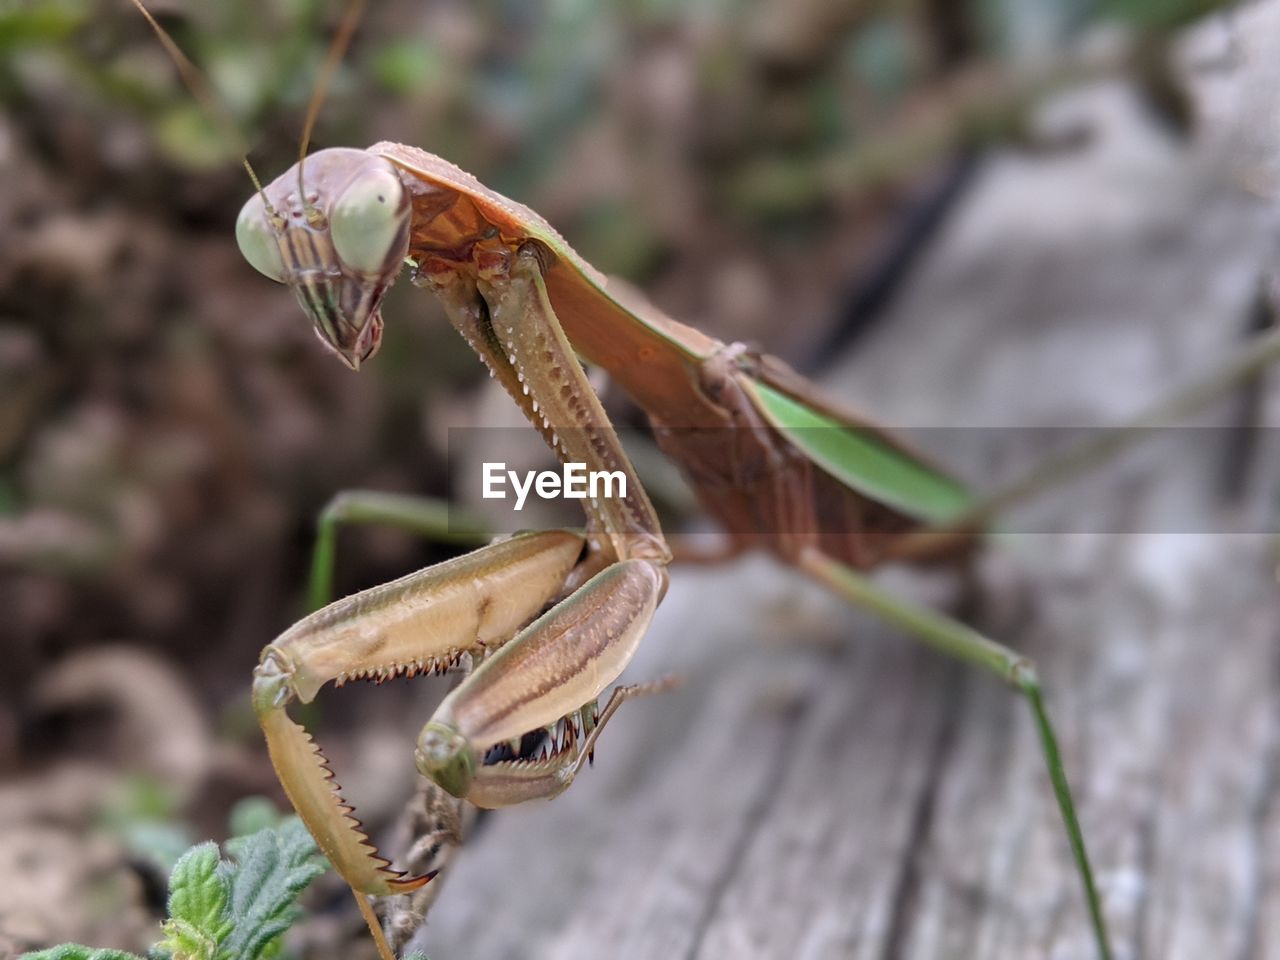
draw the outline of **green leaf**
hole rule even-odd
[[[168,905],[171,919],[164,924],[165,940],[159,945],[174,954],[175,960],[215,960],[218,945],[230,930],[231,922],[228,915],[230,884],[220,864],[218,846],[211,841],[193,847],[179,859],[171,875]]]
[[[52,948],[36,952],[31,952],[21,955],[17,960],[143,960],[137,955],[123,951],[111,949],[99,949],[73,944],[64,944]]]
[[[264,796],[251,796],[240,799],[233,807],[229,816],[230,835],[237,838],[250,836],[263,829],[279,827],[284,818],[274,802]]]
[[[756,380],[748,387],[766,419],[815,462],[822,469],[860,494],[901,511],[916,520],[938,523],[960,516],[971,504],[969,494],[961,485],[887,443],[870,431],[861,431],[814,409],[790,396]]]
[[[181,919],[170,918],[161,925],[165,937],[158,945],[159,949],[165,951],[175,960],[215,960],[217,953],[217,940],[208,936],[206,932]]]
[[[295,901],[309,883],[326,870],[326,864],[311,836],[296,817],[289,817],[277,829],[262,829],[251,836],[228,842],[227,846],[238,862],[233,865],[224,864],[222,870],[230,879],[230,915],[233,925],[231,932],[221,944],[218,956],[221,960],[266,960],[279,950],[278,938],[295,922],[300,913]]]

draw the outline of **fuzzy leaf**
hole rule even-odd
[[[156,946],[171,956],[172,960],[215,960],[217,953],[217,939],[207,935],[205,931],[181,919],[171,918],[163,922],[162,928],[165,938]]]
[[[310,835],[296,817],[289,817],[276,829],[265,829],[227,845],[238,861],[233,865],[223,864],[222,873],[230,878],[230,917],[233,924],[218,953],[219,960],[267,960],[279,951],[278,939],[298,917],[297,898],[311,881],[324,872],[326,864]]]
[[[63,944],[52,948],[21,955],[17,960],[143,960],[134,954],[114,949],[99,949],[73,944]]]
[[[170,877],[168,905],[170,917],[179,924],[189,927],[199,935],[201,939],[215,945],[227,934],[229,926],[228,907],[230,895],[230,885],[220,866],[219,849],[213,842],[205,842],[192,848],[179,859]],[[178,950],[165,944],[170,950]]]

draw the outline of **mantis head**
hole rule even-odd
[[[303,171],[296,165],[246,202],[237,219],[236,233],[241,252],[253,267],[271,279],[287,284],[294,292],[322,342],[353,370],[377,351],[382,333],[381,300],[401,269],[408,248],[411,213],[410,197],[390,161],[356,149],[332,148],[308,156]]]

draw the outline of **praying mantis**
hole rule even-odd
[[[587,503],[585,529],[520,534],[328,606],[291,627],[265,648],[253,681],[253,703],[284,791],[368,916],[367,899],[419,888],[431,878],[397,875],[369,844],[308,735],[288,715],[290,704],[308,702],[329,682],[471,668],[421,730],[413,757],[419,771],[448,793],[482,807],[501,807],[556,795],[572,784],[622,703],[663,685],[613,686],[633,655],[666,590],[672,554],[647,496],[577,358],[601,367],[646,411],[661,449],[682,468],[706,510],[726,528],[735,551],[763,550],[951,656],[988,670],[1010,684],[1030,706],[1101,956],[1111,957],[1109,937],[1075,805],[1033,663],[957,621],[886,594],[863,574],[881,563],[937,560],[967,551],[989,511],[931,463],[868,422],[842,410],[782,363],[739,344],[725,344],[665,316],[596,272],[535,212],[490,190],[452,164],[416,147],[384,141],[366,150],[335,148],[314,153],[249,198],[237,222],[238,245],[255,270],[291,288],[324,345],[354,371],[373,358],[381,340],[381,299],[409,262],[412,282],[436,296],[453,324],[560,460],[626,475],[628,495]]]
[[[307,734],[286,713],[291,701],[308,702],[328,682],[450,670],[466,658],[480,662],[421,729],[414,757],[418,770],[449,793],[485,808],[556,796],[574,780],[618,706],[648,687],[616,687],[602,713],[595,705],[630,660],[666,589],[671,554],[648,499],[575,355],[604,367],[650,415],[660,447],[685,469],[707,509],[724,523],[740,549],[761,548],[917,634],[945,652],[995,672],[1028,698],[1093,918],[1100,957],[1110,955],[1103,916],[1069,787],[1032,663],[955,621],[884,595],[857,571],[891,559],[923,559],[965,543],[964,531],[915,538],[922,524],[968,505],[959,487],[874,428],[839,411],[780,361],[720,342],[621,297],[534,212],[505,199],[438,157],[402,144],[380,143],[365,151],[337,148],[316,152],[247,201],[236,226],[241,251],[259,272],[291,287],[327,348],[355,371],[377,351],[382,330],[379,302],[408,259],[414,282],[438,296],[450,319],[561,460],[626,474],[628,496],[587,502],[587,530],[522,534],[337,602],[300,621],[267,647],[253,679],[253,702],[284,790],[338,872],[360,894],[388,895],[412,890],[431,879],[394,874],[368,844]],[[552,752],[528,756],[530,736],[547,729]]]

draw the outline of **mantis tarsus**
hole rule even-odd
[[[323,342],[354,370],[371,357],[381,338],[380,299],[409,259],[416,283],[437,295],[451,320],[561,459],[627,473],[630,497],[589,504],[587,530],[522,534],[329,606],[295,625],[265,650],[254,680],[254,700],[282,785],[342,877],[360,894],[383,895],[416,888],[429,878],[396,876],[375,854],[331,785],[310,740],[285,712],[292,699],[309,701],[326,682],[478,664],[423,728],[415,756],[419,771],[454,795],[491,808],[556,795],[572,782],[618,705],[647,688],[620,688],[599,715],[594,705],[626,666],[665,590],[670,554],[652,508],[575,356],[605,368],[649,415],[661,447],[684,469],[706,507],[727,529],[737,549],[763,548],[846,598],[869,607],[939,650],[993,671],[1027,697],[1089,907],[1100,956],[1111,956],[1105,923],[1069,788],[1032,663],[967,627],[884,594],[859,573],[885,561],[927,559],[968,548],[975,518],[984,517],[957,485],[888,436],[823,399],[808,383],[774,359],[709,338],[614,289],[535,213],[495,193],[455,167],[418,148],[383,142],[366,151],[339,149],[317,152],[248,200],[237,226],[241,250],[260,272],[293,288]]]

